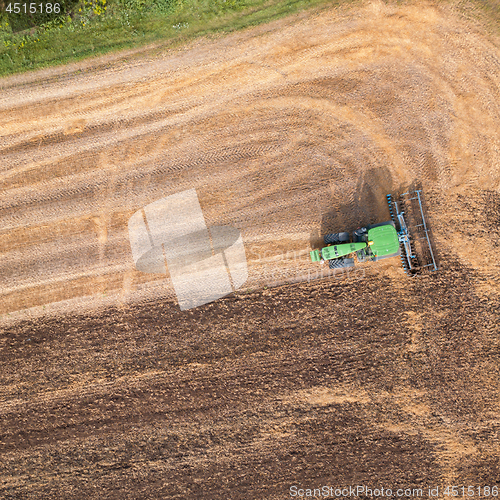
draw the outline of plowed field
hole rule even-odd
[[[500,288],[497,251],[500,240],[500,41],[469,13],[466,17],[451,4],[389,6],[376,2],[338,9],[325,8],[224,37],[194,42],[183,49],[142,51],[0,80],[0,113],[0,363],[0,496],[7,498],[290,499],[290,487],[355,486],[418,488],[479,485],[500,486],[499,348]],[[250,278],[238,293],[190,311],[179,311],[168,275],[143,274],[134,269],[126,223],[133,213],[157,199],[195,187],[208,225],[230,225],[242,231]],[[325,277],[307,255],[325,232],[348,230],[390,218],[384,195],[413,186],[422,187],[440,268],[438,273],[408,279],[396,257]]]

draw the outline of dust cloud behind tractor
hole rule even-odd
[[[129,235],[133,259],[137,270],[147,273],[166,273],[168,269],[181,310],[186,310],[211,302],[236,290],[244,284],[248,277],[248,271],[243,241],[239,230],[229,226],[215,226],[207,228],[195,188],[168,196],[152,203],[133,214],[128,223]]]

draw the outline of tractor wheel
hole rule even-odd
[[[344,258],[343,261],[343,267],[347,268],[352,267],[354,267],[354,258]]]
[[[324,242],[326,245],[343,243],[350,242],[350,238],[349,233],[345,232],[341,232],[339,233],[334,233],[328,234],[324,236]]]
[[[329,268],[332,269],[337,269],[353,267],[354,265],[354,258],[340,257],[341,258],[329,260]]]
[[[343,258],[337,258],[339,259],[335,259],[329,260],[329,268],[332,269],[339,269],[343,267]]]

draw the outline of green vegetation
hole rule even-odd
[[[340,3],[329,0],[42,0],[44,5],[51,2],[60,4],[59,13],[38,13],[31,15],[6,11],[11,1],[0,0],[3,7],[0,16],[0,76],[53,65],[57,65],[116,50],[135,47],[162,40],[177,44],[198,36],[221,32],[228,32],[276,19],[301,10],[323,4],[331,5]]]
[[[170,44],[179,44],[198,36],[232,31],[267,22],[311,7],[352,3],[357,0],[36,0],[36,6],[59,3],[59,12],[38,11],[34,13],[12,12],[14,3],[9,0],[0,0],[0,76],[61,64],[121,49],[138,47],[155,42],[165,41]],[[467,2],[444,0],[455,5],[464,15],[476,18],[478,11],[484,13],[480,18],[497,31],[500,25],[500,0],[471,0]],[[29,8],[31,0],[18,0],[22,10],[24,1]],[[413,3],[412,0],[397,0],[397,4]],[[10,13],[5,12],[10,5]]]
[[[478,21],[487,26],[491,33],[498,35],[500,32],[500,0],[471,0],[468,2],[460,2],[456,4],[457,10],[467,19],[469,18]]]

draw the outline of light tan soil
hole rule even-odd
[[[292,22],[284,21],[217,40],[201,42],[155,59],[135,61],[85,72],[54,70],[4,80],[0,104],[0,120],[3,135],[0,216],[0,273],[1,313],[10,312],[101,292],[120,300],[132,299],[134,292],[172,294],[163,276],[148,276],[134,270],[126,224],[129,215],[149,202],[184,189],[196,187],[208,224],[231,224],[242,230],[250,264],[249,289],[288,279],[299,279],[318,268],[308,263],[308,251],[323,230],[347,230],[389,218],[384,195],[420,182],[429,199],[429,214],[440,253],[450,252],[487,274],[498,270],[490,258],[496,241],[487,234],[475,234],[465,249],[450,230],[449,219],[459,217],[455,200],[461,195],[473,198],[485,190],[498,194],[500,133],[499,48],[475,28],[460,23],[445,7],[420,6],[399,8],[373,3],[354,13],[330,10]]]

